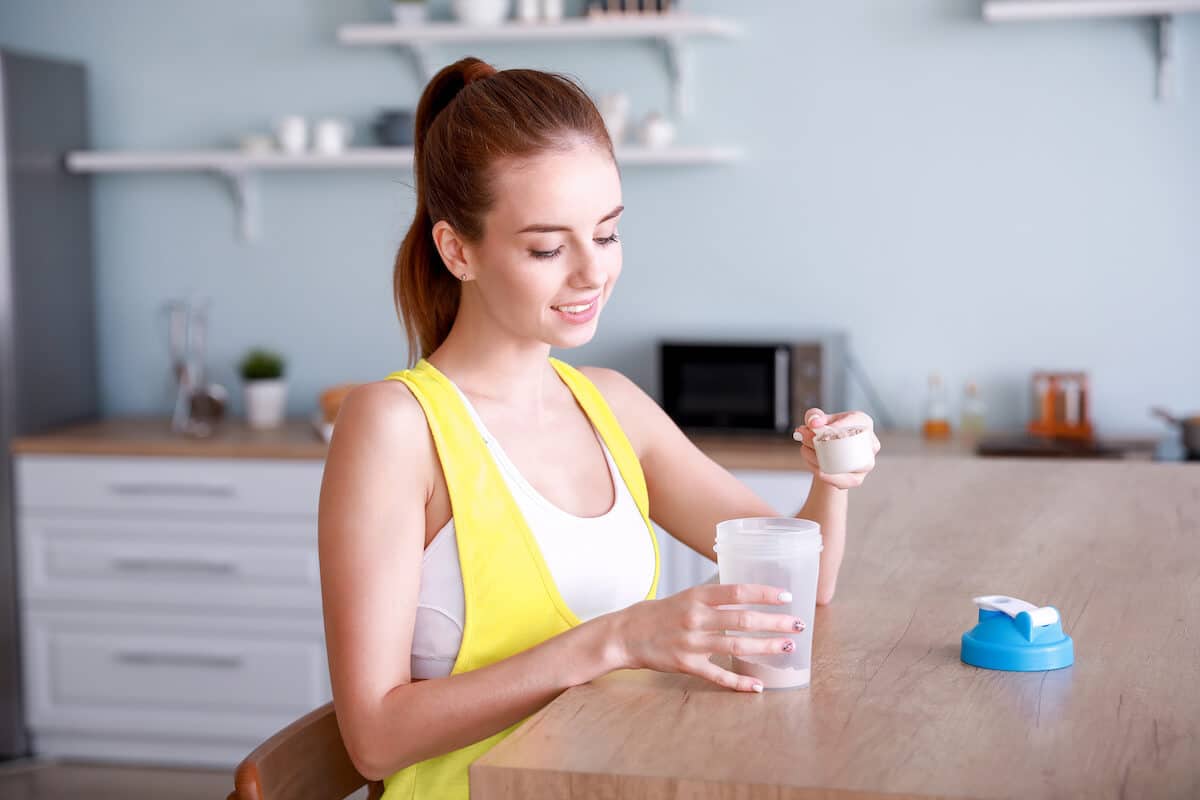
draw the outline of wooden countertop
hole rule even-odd
[[[289,419],[281,429],[266,431],[251,430],[240,421],[222,423],[212,437],[201,439],[190,438],[171,433],[167,418],[121,418],[66,427],[43,435],[21,437],[14,440],[13,451],[21,454],[109,455],[176,457],[289,459],[324,459],[328,447],[308,420]],[[796,442],[786,435],[757,436],[697,434],[690,436],[699,448],[727,469],[805,470]],[[960,436],[946,441],[925,441],[915,431],[878,431],[882,446],[881,457],[904,456],[974,457],[974,441]],[[1148,455],[1144,448],[1131,454],[1136,457]]]
[[[308,420],[289,420],[278,430],[255,431],[239,421],[222,423],[209,438],[190,438],[171,432],[168,418],[122,418],[70,426],[46,434],[15,438],[12,447],[13,452],[19,454],[89,455],[269,459],[325,459],[327,445]]]
[[[471,767],[472,798],[588,797],[793,799],[935,797],[1200,797],[1200,624],[1200,472],[1185,464],[946,458],[878,465],[870,480],[853,492],[851,532],[834,602],[815,611],[812,687],[755,694],[735,693],[693,677],[644,671],[621,671],[564,693]],[[972,596],[1000,592],[1058,608],[1077,652],[1074,666],[1057,671],[1023,673],[982,670],[960,662],[960,638],[978,619]]]

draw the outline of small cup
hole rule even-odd
[[[332,155],[342,153],[346,148],[352,134],[352,127],[347,121],[337,118],[325,118],[318,121],[314,128],[314,149],[319,153]]]
[[[814,448],[821,471],[829,475],[856,472],[866,469],[873,464],[874,450],[870,428],[863,426],[833,427],[818,428],[814,433]]]
[[[302,153],[307,149],[309,135],[307,122],[304,117],[296,115],[289,115],[280,119],[276,125],[276,136],[281,150],[285,153],[294,155]]]

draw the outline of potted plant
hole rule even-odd
[[[245,355],[239,365],[239,372],[244,382],[244,399],[247,422],[251,428],[262,429],[278,427],[283,422],[286,403],[287,383],[284,377],[284,359],[276,352],[254,347]]]
[[[426,20],[427,14],[426,0],[392,0],[393,18],[397,24],[408,25],[420,25]]]

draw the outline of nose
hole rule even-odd
[[[607,279],[607,270],[600,255],[588,248],[581,255],[574,266],[574,282],[577,286],[597,289],[603,286]]]

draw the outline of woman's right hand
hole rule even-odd
[[[710,662],[710,656],[718,653],[739,656],[788,653],[794,649],[794,641],[788,636],[804,630],[806,623],[791,615],[750,610],[717,609],[724,605],[785,605],[792,599],[783,589],[755,584],[703,584],[662,599],[641,601],[618,612],[618,641],[623,669],[647,668],[659,671],[691,674],[739,691],[762,691],[761,680],[734,673]],[[766,638],[726,635],[726,631],[778,632],[781,636]]]

